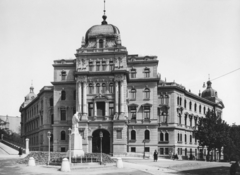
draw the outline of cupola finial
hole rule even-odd
[[[107,20],[107,16],[105,14],[106,10],[105,9],[105,0],[104,1],[104,10],[103,11],[104,13],[102,17],[103,18],[102,25],[106,25],[107,23],[106,18]]]

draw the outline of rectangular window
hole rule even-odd
[[[169,148],[165,148],[165,155],[168,155],[169,153]]]
[[[131,71],[131,78],[136,78],[136,70],[134,69],[132,70]]]
[[[144,70],[145,78],[149,78],[150,76],[150,70],[151,69],[147,68]]]
[[[130,111],[131,119],[136,120],[136,107],[130,107]]]
[[[150,119],[150,107],[147,106],[147,108],[145,105],[144,110],[144,119]]]
[[[93,108],[93,103],[89,103],[88,106],[89,109],[88,110],[89,116],[94,116],[94,111],[93,113],[94,106]]]
[[[115,103],[111,102],[109,104],[109,115],[112,116],[114,115],[114,104]]]
[[[131,147],[131,152],[136,152],[136,147]]]
[[[145,152],[150,152],[150,148],[149,147],[145,147]]]
[[[145,91],[145,93],[144,91],[145,95],[144,99],[150,99],[150,91]]]
[[[66,121],[66,110],[65,109],[61,109],[60,113],[61,117],[61,121]]]
[[[66,148],[65,147],[61,147],[61,152],[66,152]]]
[[[64,71],[61,72],[62,80],[66,80],[66,72]]]
[[[100,71],[100,62],[98,62],[100,61],[96,62],[96,71]]]
[[[136,98],[136,91],[137,90],[133,89],[129,92],[131,93],[130,98],[131,96],[131,100],[135,100]]]
[[[117,139],[122,139],[122,130],[117,130]]]
[[[111,61],[109,62],[110,68],[109,66],[111,72],[112,71],[114,70],[114,65],[113,61]]]
[[[160,151],[160,155],[164,155],[164,148],[160,148],[160,149],[159,153]]]
[[[106,61],[102,61],[102,70],[105,71],[106,71]]]
[[[93,63],[93,62],[89,62],[89,71],[93,71],[93,66],[94,68]]]

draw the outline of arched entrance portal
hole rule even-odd
[[[103,129],[97,129],[99,130],[95,130],[92,135],[93,136],[92,139],[92,152],[95,153],[100,153],[100,132],[101,130],[103,134],[102,143],[102,151],[103,153],[110,154],[110,136],[109,132]]]

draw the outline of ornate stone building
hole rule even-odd
[[[166,82],[161,80],[157,72],[158,64],[158,60],[156,56],[147,56],[129,55],[127,51],[126,47],[122,46],[119,29],[115,26],[107,23],[105,14],[101,25],[95,25],[87,31],[80,47],[75,54],[76,59],[66,60],[55,60],[53,65],[54,69],[54,80],[51,87],[44,87],[37,96],[32,94],[27,96],[20,109],[22,120],[22,136],[30,139],[30,150],[47,150],[48,143],[47,134],[49,130],[53,134],[51,138],[51,146],[53,151],[67,151],[69,141],[68,134],[68,130],[71,126],[71,121],[73,114],[77,111],[81,113],[81,118],[79,124],[79,130],[83,138],[83,148],[85,152],[99,152],[100,144],[99,132],[103,131],[103,152],[115,155],[125,155],[129,152],[141,153],[146,152],[151,153],[157,149],[162,157],[168,155],[172,152],[182,155],[196,154],[203,151],[198,146],[193,134],[196,124],[200,118],[204,116],[207,110],[214,110],[220,115],[224,107],[222,101],[217,97],[217,93],[211,87],[211,83],[209,80],[207,89],[201,94],[196,95],[186,90],[184,87],[173,82]]]

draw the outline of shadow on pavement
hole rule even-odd
[[[229,169],[229,167],[214,167],[212,168],[208,168],[196,169],[188,170],[180,171],[177,173],[173,173],[171,174],[184,175],[228,175],[230,174]],[[237,172],[236,175],[240,175],[240,172]]]

